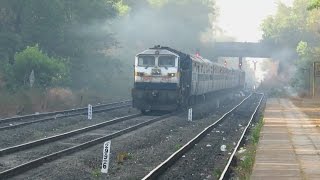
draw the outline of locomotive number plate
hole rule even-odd
[[[151,81],[152,77],[142,77],[143,81]]]

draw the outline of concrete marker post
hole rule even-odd
[[[192,108],[189,108],[188,113],[188,121],[192,121]]]
[[[92,105],[90,104],[88,104],[88,119],[91,120],[92,118]]]
[[[108,172],[110,155],[111,143],[111,141],[107,141],[104,143],[103,152],[103,157],[102,161],[101,172],[107,174]]]

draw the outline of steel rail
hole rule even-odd
[[[74,130],[64,133],[56,135],[50,137],[37,140],[18,145],[2,149],[0,149],[0,157],[5,155],[24,150],[55,141],[66,138],[82,133],[96,129],[109,125],[120,122],[137,117],[141,116],[141,114],[134,114],[132,115],[126,116],[118,118],[117,118],[104,122],[93,125],[78,129]]]
[[[53,120],[64,118],[76,116],[80,115],[87,114],[87,112],[79,112],[81,113],[76,113],[63,115],[51,117],[46,118],[32,121],[19,123],[17,124],[5,126],[0,127],[0,131],[5,130],[17,128],[23,126],[40,122],[43,122]],[[93,110],[94,113],[105,112],[113,110],[122,108],[132,106],[130,105],[120,105],[122,106],[118,106],[110,108],[97,110]]]
[[[189,151],[192,147],[204,137],[205,137],[207,133],[213,129],[218,123],[222,121],[227,117],[237,108],[245,101],[251,97],[252,95],[251,93],[249,96],[244,99],[237,105],[229,111],[222,116],[216,121],[212,124],[207,127],[201,132],[197,135],[191,140],[185,144],[185,145],[175,152],[169,157],[145,176],[142,180],[156,179],[162,174],[179,159],[183,156],[182,155]]]
[[[85,110],[89,109],[87,107],[83,107],[83,108],[70,109],[61,111],[57,111],[41,113],[37,114],[32,114],[21,116],[12,117],[8,118],[0,119],[0,123],[5,123],[19,120],[23,120],[37,117],[38,118],[46,116],[50,116],[60,114],[72,112],[76,112]],[[130,100],[122,100],[122,101],[110,103],[98,105],[93,106],[93,110],[95,108],[98,108],[108,106],[119,104],[128,103],[132,101]]]
[[[228,162],[225,167],[223,171],[220,176],[219,180],[223,180],[230,167],[230,165],[234,158],[236,153],[238,150],[243,140],[246,133],[249,128],[254,117],[257,113],[258,110],[261,105],[261,103],[264,97],[264,94],[262,93],[256,93],[262,95],[261,97],[258,105],[255,109],[255,110],[252,114],[250,119],[241,136],[239,141],[237,143],[236,147],[235,147],[233,152],[230,156]]]
[[[108,135],[89,141],[76,146],[65,149],[45,156],[39,158],[20,165],[4,171],[0,173],[0,179],[15,176],[28,170],[32,169],[41,165],[59,158],[60,157],[73,153],[79,150],[83,150],[103,142],[106,141],[113,139],[127,133],[131,132],[135,130],[153,123],[169,117],[174,115],[174,112],[173,114],[169,114],[154,118],[149,120],[130,127],[124,129]]]

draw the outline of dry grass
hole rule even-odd
[[[76,101],[76,97],[70,89],[64,88],[59,88],[55,87],[57,88],[52,88],[47,90],[45,94],[43,102],[41,102],[42,106],[42,109],[46,111],[51,110],[59,110],[56,108],[64,108],[73,107],[77,105]]]
[[[117,163],[119,164],[123,164],[125,160],[132,159],[132,155],[130,153],[126,152],[121,152],[117,153]]]
[[[10,93],[5,91],[0,91],[0,118],[33,113],[38,112],[43,112],[60,110],[77,107],[83,107],[90,103],[90,104],[94,104],[114,101],[122,99],[125,99],[125,97],[129,97],[129,92],[127,96],[120,95],[116,96],[110,93],[101,94],[91,91],[82,91],[84,90],[73,91],[67,88],[56,87],[45,90],[37,89],[25,89],[14,93]]]

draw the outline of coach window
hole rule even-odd
[[[158,66],[161,67],[175,67],[175,61],[176,57],[174,56],[159,56],[158,61]]]
[[[142,66],[146,67],[151,66],[155,66],[155,57],[153,56],[139,56],[138,59],[138,66]]]

